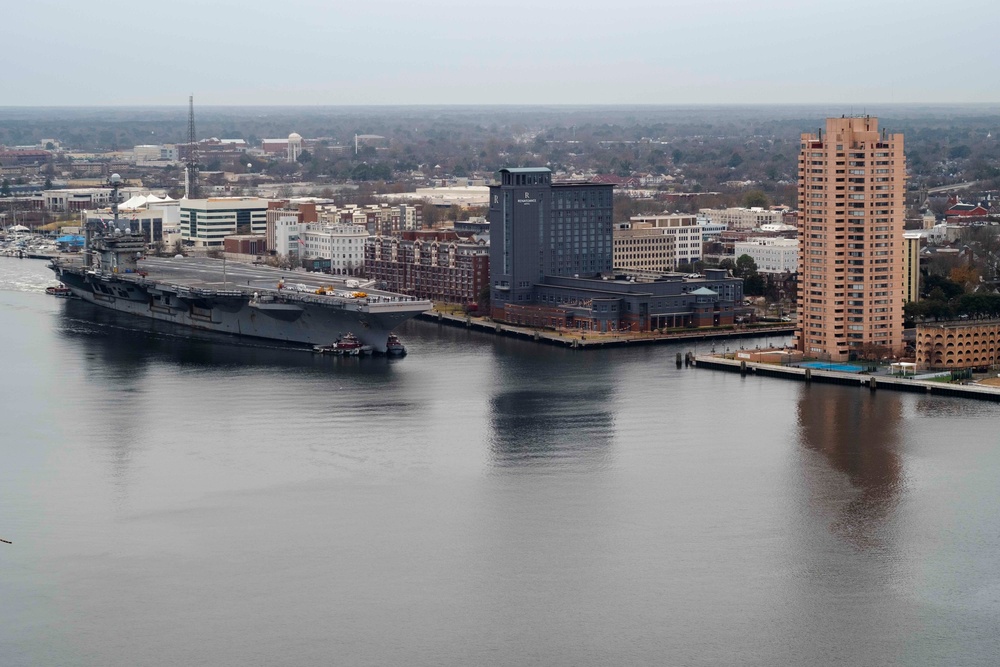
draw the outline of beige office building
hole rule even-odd
[[[676,252],[677,236],[670,234],[665,234],[662,229],[646,223],[633,223],[628,227],[613,230],[613,266],[616,271],[647,271],[657,273],[665,273],[674,271],[676,267]]]
[[[729,231],[746,231],[757,229],[766,224],[783,224],[783,213],[779,211],[767,210],[758,207],[746,208],[735,207],[723,209],[701,209],[700,213],[716,224],[725,224]]]
[[[808,357],[844,361],[877,345],[895,354],[902,349],[903,315],[902,310],[906,289],[903,248],[905,169],[903,134],[879,133],[877,117],[827,118],[825,131],[801,136],[798,170],[799,235],[798,327],[794,345]]]
[[[697,222],[697,216],[673,213],[669,214],[635,216],[631,217],[627,226],[633,229],[645,229],[657,232],[664,235],[674,237],[673,256],[674,265],[689,264],[701,260],[703,246],[702,239],[703,229]]]

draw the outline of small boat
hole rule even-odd
[[[405,347],[400,340],[395,334],[389,334],[386,346],[386,354],[390,356],[404,356],[407,352]]]
[[[57,286],[50,286],[45,289],[46,294],[62,298],[69,298],[73,297],[72,291],[64,285],[61,284]]]
[[[372,346],[363,344],[358,338],[351,333],[346,333],[339,338],[334,344],[330,345],[313,347],[314,352],[324,354],[333,354],[345,356],[357,356],[371,354],[373,350]]]

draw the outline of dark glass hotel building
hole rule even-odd
[[[499,183],[490,187],[490,259],[492,287],[491,308],[502,312],[506,304],[526,304],[534,302],[534,286],[545,276],[591,277],[612,274],[613,242],[612,235],[613,185],[582,182],[553,183],[550,170],[546,168],[510,168],[499,171]]]
[[[672,274],[650,278],[615,274],[613,263],[613,185],[584,182],[553,182],[549,168],[509,168],[498,171],[498,182],[490,187],[490,314],[495,320],[536,327],[569,328],[603,332],[636,331],[681,327],[719,326],[733,323],[734,307],[742,301],[742,281],[728,276],[724,270],[706,270],[704,278]]]

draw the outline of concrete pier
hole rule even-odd
[[[887,376],[877,376],[844,372],[760,363],[709,355],[703,355],[695,357],[695,366],[699,368],[737,372],[742,376],[755,375],[818,383],[849,385],[865,388],[872,392],[883,389],[947,396],[970,398],[1000,402],[1000,388],[996,388],[976,385],[957,385],[944,383]]]

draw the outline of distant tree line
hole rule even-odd
[[[262,114],[259,109],[200,109],[195,102],[197,136],[243,139],[257,146],[263,137],[285,137],[293,130],[308,138],[327,138],[301,155],[297,165],[276,160],[266,166],[255,158],[253,170],[287,181],[297,177],[313,180],[369,182],[402,180],[415,170],[434,177],[487,174],[506,166],[546,165],[571,172],[594,171],[625,176],[649,172],[677,177],[672,187],[694,192],[723,192],[718,202],[683,199],[680,206],[692,211],[704,205],[764,205],[775,203],[794,205],[800,132],[814,130],[823,118],[803,120],[800,110],[780,107],[680,110],[600,107],[565,109],[479,107],[430,109],[272,108]],[[988,133],[1000,126],[1000,115],[993,113],[939,112],[901,108],[880,119],[880,126],[905,134],[910,188],[915,192],[936,185],[964,181],[981,181],[984,189],[1000,186],[1000,141]],[[28,116],[16,111],[0,110],[0,145],[33,145],[53,136],[67,148],[85,150],[126,150],[137,144],[186,142],[187,138],[187,100],[173,107],[157,109],[40,110]],[[380,146],[364,145],[355,153],[354,134],[378,134],[388,139]],[[239,164],[206,164],[206,169],[236,170]],[[753,182],[749,193],[741,185],[725,186],[730,182]]]

